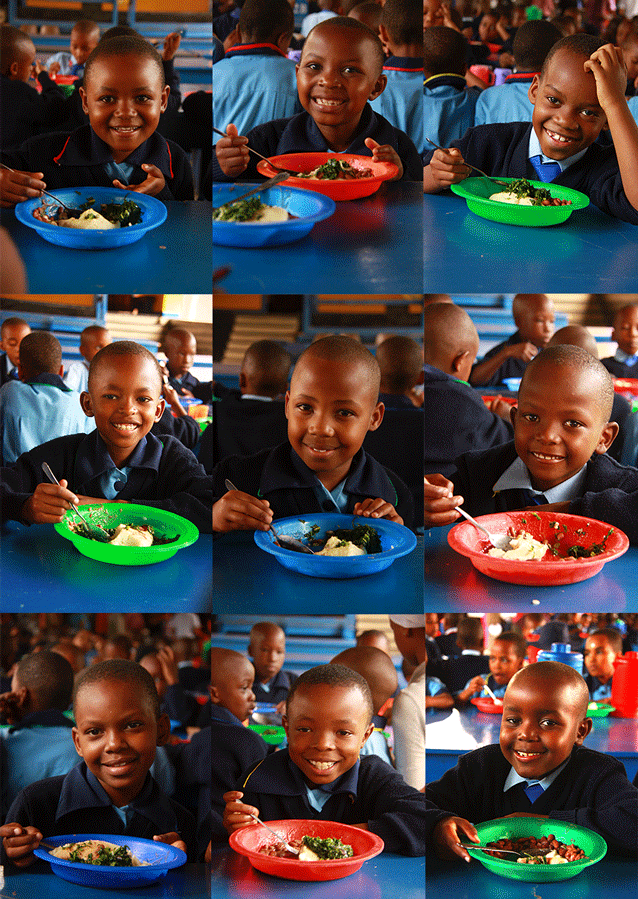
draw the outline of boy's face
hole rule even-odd
[[[444,11],[440,0],[424,0],[423,5],[423,29],[434,26],[442,26],[444,23]]]
[[[496,682],[500,685],[507,684],[516,672],[522,668],[523,664],[523,660],[516,653],[514,645],[507,641],[494,640],[490,654],[489,661],[490,671]]]
[[[282,722],[286,732],[290,758],[300,769],[306,781],[311,784],[319,785],[333,782],[355,765],[361,748],[372,732],[373,726],[368,723],[366,710],[359,688],[319,684],[312,686],[304,686],[295,693]]]
[[[94,48],[96,47],[100,37],[99,30],[89,33],[82,33],[75,29],[71,31],[70,44],[70,51],[78,64],[83,65]]]
[[[150,654],[145,656],[141,659],[139,664],[149,672],[153,678],[160,701],[163,699],[167,688],[167,683],[164,677],[161,665],[155,655]]]
[[[366,102],[380,95],[385,87],[386,79],[379,70],[376,56],[371,45],[371,39],[357,32],[334,27],[328,22],[316,27],[307,39],[303,49],[300,64],[296,67],[298,92],[301,105],[311,116],[328,142],[337,150],[347,147],[358,124]]]
[[[584,653],[584,662],[588,672],[593,676],[605,682],[613,676],[614,672],[614,661],[616,658],[616,653],[606,637],[603,635],[591,635],[586,639]]]
[[[152,59],[134,54],[121,56],[107,56],[97,59],[90,71],[90,78],[80,90],[83,110],[89,117],[91,126],[96,135],[111,148],[114,161],[120,163],[157,130],[160,114],[166,110],[169,92],[168,86],[163,87],[158,67]]]
[[[606,125],[606,117],[598,100],[595,80],[593,74],[584,70],[585,57],[568,50],[559,50],[553,56],[542,79],[536,74],[528,91],[529,98],[534,105],[532,123],[543,153],[548,157],[557,160],[567,159],[592,144]]]
[[[638,38],[631,40],[623,49],[623,56],[624,62],[627,68],[627,78],[632,84],[638,75]]]
[[[197,349],[195,337],[191,335],[181,338],[173,336],[166,337],[164,352],[167,358],[170,371],[172,375],[180,377],[187,373],[193,364]]]
[[[560,682],[550,682],[528,678],[519,685],[515,679],[508,687],[505,695],[500,734],[500,747],[506,759],[522,777],[529,779],[541,779],[563,763],[569,756],[575,744],[580,746],[591,729],[591,719],[581,717],[575,692]]]
[[[80,351],[85,360],[90,363],[99,350],[112,343],[112,339],[107,330],[100,332],[87,334],[81,338]]]
[[[617,425],[603,421],[597,399],[598,384],[593,379],[569,366],[537,365],[532,374],[525,379],[519,392],[518,405],[511,410],[516,451],[528,469],[534,488],[544,490],[556,486],[576,474],[587,462],[594,453],[602,454],[609,448],[618,430]]]
[[[433,638],[437,634],[439,629],[439,625],[438,616],[436,613],[426,613],[425,618],[425,627],[426,635]]]
[[[478,29],[479,40],[483,42],[488,42],[497,36],[496,27],[496,20],[494,16],[488,14],[484,14],[481,19]]]
[[[285,638],[282,632],[273,632],[266,634],[257,634],[250,642],[249,653],[253,660],[257,678],[263,683],[270,681],[282,668],[285,658]]]
[[[151,361],[138,356],[127,355],[104,360],[92,379],[90,392],[82,392],[80,399],[85,414],[94,417],[97,428],[109,451],[112,461],[118,465],[127,459],[140,441],[150,430],[154,423],[161,418],[164,408],[164,400],[160,398],[160,382],[154,366]]]
[[[74,708],[76,724],[72,732],[76,750],[86,763],[87,767],[99,781],[113,803],[119,807],[128,804],[140,791],[155,757],[156,746],[164,744],[168,738],[170,726],[166,714],[156,719],[150,703],[136,684],[120,680],[111,682],[106,681],[90,684],[80,690]]]
[[[348,474],[352,459],[361,446],[368,430],[376,430],[382,422],[384,408],[370,386],[364,381],[360,366],[353,363],[339,363],[307,354],[294,369],[290,390],[286,393],[285,410],[288,421],[288,438],[292,447],[306,465],[313,470],[328,490],[332,490]]]
[[[616,341],[619,348],[630,356],[635,355],[638,351],[638,305],[625,310],[619,313],[616,319],[614,327],[612,331],[612,340]]]
[[[35,46],[30,42],[25,42],[24,46],[20,48],[11,67],[11,74],[13,79],[26,83],[30,80],[32,73],[32,68],[35,62],[36,56]]]
[[[0,348],[5,351],[13,367],[17,367],[19,360],[19,346],[21,341],[27,334],[31,333],[30,327],[26,324],[18,324],[14,325],[5,325],[2,329],[2,338],[0,341]]]
[[[546,346],[551,338],[554,330],[555,317],[553,303],[548,298],[544,297],[531,302],[520,314],[518,324],[518,329],[523,339],[532,343],[539,348]]]
[[[223,676],[218,683],[211,686],[211,698],[213,703],[227,709],[241,721],[246,720],[254,710],[255,704],[255,695],[252,690],[255,674],[255,669],[248,659],[239,659],[235,662],[228,662]]]

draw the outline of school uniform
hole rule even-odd
[[[242,772],[265,757],[268,752],[268,747],[262,737],[242,724],[230,711],[218,705],[214,705],[212,711],[212,721],[210,735],[213,752],[211,797],[212,819],[212,838],[215,843],[224,842],[228,837],[222,822],[225,805],[223,794],[236,788],[236,783]]]
[[[448,692],[446,685],[436,676],[431,675],[426,677],[426,697],[432,697]]]
[[[149,773],[141,790],[125,809],[126,824],[115,809],[108,795],[97,779],[82,761],[67,774],[38,781],[25,788],[18,796],[9,810],[7,820],[26,826],[36,826],[44,838],[76,833],[92,833],[122,835],[149,839],[158,834],[177,832],[186,844],[189,861],[196,862],[195,837],[195,820],[192,814],[162,792]],[[2,847],[0,858],[5,865],[9,862]]]
[[[298,676],[288,671],[281,670],[265,684],[256,679],[255,680],[252,688],[255,695],[256,702],[272,704],[276,705],[286,700],[289,692]]]
[[[611,698],[612,692],[612,685],[613,677],[609,679],[606,683],[602,683],[598,678],[588,673],[583,674],[589,691],[591,701],[598,701]]]
[[[492,692],[497,698],[502,698],[505,694],[507,687],[507,683],[499,685],[491,674],[486,680],[486,684]],[[491,698],[485,689],[483,688],[472,693],[468,698],[468,703],[472,698],[485,697]],[[463,689],[464,690],[469,687],[472,678],[469,678]]]
[[[531,121],[534,107],[528,96],[528,91],[536,73],[524,72],[508,75],[503,84],[490,87],[480,93],[476,105],[474,125],[480,125],[510,122],[522,122]]]
[[[28,381],[10,381],[0,393],[0,423],[1,453],[4,466],[13,464],[22,453],[28,451],[53,438],[78,433],[88,433],[96,428],[94,419],[87,417],[81,407],[78,394],[66,386],[59,375],[45,372]]]
[[[387,724],[387,719],[379,715],[374,715],[372,721],[374,730],[361,749],[360,756],[375,756],[383,761],[388,765],[393,766],[393,762],[387,740],[383,732]]]
[[[633,379],[638,379],[638,355],[630,356],[618,347],[613,357],[607,357],[600,360],[605,367],[614,378]]]
[[[190,164],[184,151],[176,144],[167,140],[156,131],[129,155],[118,168],[113,161],[111,148],[95,134],[90,125],[85,125],[70,133],[60,132],[40,135],[29,139],[20,146],[2,153],[2,161],[13,168],[23,171],[43,172],[48,191],[56,189],[93,186],[100,187],[113,187],[113,180],[117,179],[126,184],[137,185],[146,180],[148,173],[141,168],[142,164],[152,164],[161,170],[166,182],[164,188],[155,197],[160,200],[192,200],[194,196]],[[127,166],[132,166],[132,172],[128,174]]]
[[[426,795],[434,806],[477,823],[519,812],[528,812],[587,827],[602,835],[611,849],[635,855],[638,847],[638,791],[629,782],[622,764],[613,757],[582,746],[575,746],[564,767],[544,792],[532,803],[519,784],[505,790],[512,767],[503,755],[498,744],[485,746],[461,756],[456,767],[447,771],[440,780],[426,786]]]
[[[173,512],[190,520],[204,533],[211,532],[211,481],[193,455],[175,438],[166,435],[161,440],[150,433],[140,441],[127,461],[126,470],[116,468],[98,431],[94,430],[89,435],[77,434],[51,440],[20,456],[14,466],[1,469],[0,480],[2,518],[22,521],[21,509],[39,484],[47,480],[41,466],[46,460],[58,479],[65,478],[77,494],[144,504]]]
[[[9,381],[19,381],[18,370],[16,366],[13,366],[6,353],[2,353],[0,356],[0,388]]]
[[[245,793],[242,802],[259,808],[262,820],[301,819],[320,819],[355,825],[366,822],[370,831],[381,837],[385,844],[385,851],[411,856],[425,855],[425,803],[423,794],[406,784],[400,775],[376,756],[364,756],[335,781],[310,792],[298,767],[291,760],[287,748],[270,755],[242,775],[235,787]],[[316,808],[328,795],[320,811]]]
[[[287,439],[287,421],[282,400],[243,399],[240,395],[225,394],[222,400],[213,405],[214,453],[214,464],[230,456],[237,455],[250,455],[266,448],[273,448]]]
[[[423,86],[423,132],[424,136],[422,148],[423,165],[425,165],[435,148],[424,137],[428,137],[442,147],[449,147],[451,142],[462,137],[474,124],[475,109],[480,92],[477,88],[468,86],[464,76],[449,73],[434,75],[426,79]]]
[[[254,127],[247,135],[249,145],[262,155],[268,157],[289,153],[316,152],[333,152],[310,114],[304,111],[290,118],[276,120]],[[366,102],[358,126],[345,153],[372,157],[372,152],[363,142],[369,137],[382,145],[390,144],[399,156],[404,169],[402,180],[416,181],[422,179],[422,167],[418,152],[409,137],[377,113]],[[213,154],[212,162],[213,182],[225,182],[236,180],[256,182],[263,178],[257,170],[255,157],[251,154],[247,169],[235,180],[222,172],[215,154]]]
[[[168,405],[164,409],[161,419],[152,426],[151,433],[161,439],[163,435],[169,435],[174,437],[190,450],[195,451],[200,439],[201,431],[198,422],[193,418],[187,415],[177,417],[173,416]]]
[[[458,657],[461,653],[461,649],[456,642],[457,638],[457,630],[455,627],[452,631],[437,635],[434,639],[442,655],[451,658]]]
[[[343,510],[327,494],[320,501],[317,497],[326,492],[316,475],[286,442],[271,450],[266,449],[251,456],[234,456],[221,461],[215,468],[213,474],[213,504],[226,493],[225,480],[230,479],[241,491],[269,501],[275,519],[318,512],[342,512],[353,515],[354,506],[368,498],[381,498],[393,505],[408,527],[412,525],[413,513],[412,499],[407,487],[394,473],[380,465],[361,448],[355,455],[342,488],[346,501]]]
[[[505,378],[522,378],[524,372],[527,366],[528,362],[518,357],[508,357],[499,368],[490,378],[482,380],[479,386],[497,386],[503,383]],[[524,342],[518,329],[514,334],[485,353],[481,361],[485,361],[490,359],[506,347],[512,346]]]
[[[32,136],[40,134],[57,126],[64,107],[65,97],[63,92],[46,73],[42,72],[37,76],[43,91],[39,92],[30,84],[10,78],[3,74],[0,77],[0,131],[3,149],[15,148]]]
[[[382,116],[411,139],[420,154],[424,150],[423,106],[423,58],[389,56],[383,67],[383,73],[387,79],[386,87],[380,95],[369,103],[372,109]]]
[[[497,177],[509,177],[541,180],[529,158],[530,136],[533,130],[531,123],[518,122],[478,126],[469,130],[461,140],[454,141],[449,145],[460,149],[464,160]],[[563,160],[560,174],[551,179],[551,183],[576,189],[586,194],[593,204],[609,215],[638,225],[638,212],[630,204],[623,189],[618,164],[613,146],[594,142],[585,151],[581,158],[566,167],[567,160]]]
[[[442,473],[448,478],[454,469],[454,459],[465,452],[501,445],[513,438],[513,427],[499,416],[489,410],[481,397],[468,383],[426,364],[424,368],[424,401],[423,408],[425,419],[424,458],[424,473]]]
[[[163,698],[162,708],[169,716],[172,722],[178,723],[181,727],[192,726],[202,727],[207,726],[210,722],[211,708],[212,704],[210,700],[200,705],[191,691],[187,691],[180,683],[168,684]],[[207,688],[203,684],[203,689]]]
[[[169,384],[177,391],[179,395],[183,395],[186,390],[191,392],[195,398],[199,399],[203,402],[210,402],[212,398],[212,387],[211,382],[201,382],[193,375],[188,370],[183,376],[179,377],[170,373],[170,369],[166,366],[169,373]]]
[[[295,65],[275,44],[260,42],[239,44],[227,51],[223,60],[217,63],[214,70],[213,113],[213,125],[224,132],[229,123],[236,124],[239,134],[246,134],[255,126],[277,119],[290,117],[301,110],[297,92]],[[213,133],[213,144],[220,138]]]
[[[83,359],[82,360],[70,363],[64,372],[63,379],[67,387],[79,393],[88,390],[88,376],[90,363]]]
[[[197,854],[199,860],[203,860],[206,849],[211,838],[210,827],[211,803],[211,778],[212,755],[210,719],[208,725],[191,737],[189,743],[182,743],[174,747],[167,747],[176,772],[176,781],[177,787],[175,793],[189,810],[196,815],[197,825]]]
[[[476,675],[489,675],[489,657],[475,650],[462,650],[461,655],[443,662],[441,669],[441,677],[451,694],[455,695],[463,690],[464,686]]]
[[[204,431],[201,437],[198,457],[207,474],[212,474],[213,468],[213,423],[211,422]]]

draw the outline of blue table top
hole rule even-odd
[[[478,572],[468,559],[454,552],[447,543],[449,527],[435,528],[425,532],[425,611],[457,611],[461,608],[471,611],[561,612],[610,611],[633,611],[635,606],[638,547],[631,546],[623,556],[606,564],[598,575],[579,583],[559,586],[537,587],[510,584],[490,578]]]
[[[15,874],[7,874],[6,867],[4,890],[0,892],[0,899],[32,899],[39,896],[49,899],[105,899],[116,894],[107,890],[70,883],[53,874],[48,864],[44,863],[23,870]],[[119,893],[121,897],[126,895],[127,899],[184,899],[210,899],[210,866],[202,864],[187,864],[179,868],[170,870],[164,878],[152,885],[124,890]]]
[[[360,870],[346,878],[321,882],[302,882],[287,880],[264,874],[252,868],[248,859],[226,848],[218,853],[214,852],[212,862],[211,899],[235,899],[239,896],[261,899],[339,899],[352,899],[365,896],[369,899],[385,899],[393,895],[399,895],[401,899],[423,899],[425,886],[425,858],[408,858],[394,854],[384,853],[364,863]]]
[[[110,565],[84,557],[50,525],[42,524],[25,527],[16,522],[8,522],[2,527],[0,550],[2,594],[2,611],[15,613],[45,611],[84,612],[90,604],[92,611],[115,612],[129,611],[146,612],[165,610],[200,613],[210,611],[211,585],[212,534],[201,534],[195,544],[182,550],[166,561],[146,566],[126,566]]]
[[[165,222],[132,245],[110,250],[74,250],[52,244],[44,240],[32,229],[18,222],[13,210],[3,210],[0,220],[15,242],[25,265],[30,293],[36,294],[73,294],[112,293],[211,294],[211,204],[205,201],[180,202],[167,201],[168,216]]]
[[[390,611],[406,613],[420,613],[423,608],[422,571],[423,549],[420,539],[412,553],[397,560],[386,570],[367,577],[343,580],[309,577],[284,569],[273,556],[256,547],[253,533],[237,531],[222,535],[215,540],[213,549],[214,611],[229,614],[246,614],[277,610],[278,614],[297,614],[311,610],[325,614],[340,613],[386,613]]]
[[[220,286],[229,293],[332,293],[336,294],[375,293],[420,293],[423,276],[421,241],[421,207],[422,185],[417,182],[385,182],[373,196],[358,200],[338,202],[336,212],[329,218],[317,224],[309,234],[301,240],[281,247],[253,248],[233,248],[215,245],[213,249],[213,269],[231,266],[231,271]]]
[[[457,899],[598,899],[602,895],[609,895],[617,899],[628,899],[635,896],[637,880],[635,859],[608,855],[597,864],[588,867],[572,879],[550,883],[536,884],[503,878],[487,870],[475,858],[468,864],[461,860],[454,862],[427,857],[426,888],[432,891],[432,896],[443,897],[453,896]]]
[[[511,226],[486,220],[469,211],[464,200],[450,192],[435,195],[424,195],[423,231],[424,235],[424,291],[456,293],[513,293],[527,291],[574,293],[627,293],[636,291],[638,282],[638,230],[636,226],[611,218],[592,206],[574,213],[561,225],[545,228]]]

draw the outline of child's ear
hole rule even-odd
[[[285,395],[285,415],[287,419],[289,417],[288,412],[289,405],[290,391],[288,390]]]
[[[518,411],[517,406],[512,406],[510,412],[510,417],[511,423],[514,428],[516,428],[516,418]]]
[[[379,427],[383,420],[385,410],[385,406],[382,402],[378,402],[375,407],[371,415],[368,431],[374,431]]]
[[[77,727],[72,727],[72,736],[75,748],[79,756],[83,758],[83,754],[81,748],[79,738],[79,733]]]
[[[85,114],[88,114],[88,109],[86,99],[86,91],[83,87],[79,87],[79,93],[81,98],[82,104],[82,109]]]
[[[288,733],[289,723],[288,718],[286,714],[282,714],[282,725],[285,731],[286,737],[288,741]]]
[[[170,87],[166,84],[162,91],[161,98],[161,105],[160,110],[162,113],[166,111],[168,100],[170,93]]]
[[[615,422],[608,422],[604,427],[602,431],[597,445],[595,451],[596,454],[604,454],[609,448],[619,432],[619,425]]]
[[[585,717],[579,724],[575,742],[575,745],[583,745],[584,740],[591,731],[593,726],[593,722],[591,718]]]
[[[157,720],[157,737],[156,746],[164,746],[168,741],[170,734],[170,721],[169,717],[166,713],[162,713]]]
[[[164,397],[160,397],[157,404],[155,415],[155,421],[157,422],[161,419],[166,405]]]
[[[540,82],[538,75],[534,75],[532,83],[528,90],[528,98],[533,105],[535,104],[537,94]]]
[[[362,747],[371,735],[374,729],[374,726],[372,722],[371,722],[367,728],[365,732],[364,737],[361,743],[361,747]]]
[[[91,402],[90,395],[87,391],[83,391],[80,395],[80,403],[82,408],[84,412],[87,417],[93,417],[94,415]]]
[[[470,351],[466,350],[456,356],[455,357],[452,362],[452,371],[456,374],[464,368],[469,352]]]
[[[374,87],[369,96],[367,100],[374,100],[384,91],[387,84],[387,77],[385,74],[381,74],[375,83]]]
[[[209,688],[210,698],[212,703],[216,705],[220,703],[219,691],[217,687],[212,684]]]
[[[22,710],[27,707],[30,696],[30,690],[26,687],[20,687],[14,691],[15,695],[17,699],[17,704],[18,708]]]

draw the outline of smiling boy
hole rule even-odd
[[[19,362],[19,347],[22,339],[32,331],[27,322],[17,317],[11,317],[4,320],[0,326],[0,349],[4,351],[0,359],[0,387],[10,380],[19,380],[18,368]]]
[[[584,665],[587,671],[585,678],[592,701],[611,701],[612,682],[615,669],[614,665],[615,659],[622,655],[622,636],[616,628],[602,628],[588,635],[585,641],[583,656]]]
[[[638,318],[638,304],[627,304],[617,311],[614,320],[611,337],[617,344],[617,350],[613,357],[608,357],[600,361],[615,378],[635,378],[638,374]]]
[[[458,764],[439,780],[426,786],[426,796],[432,806],[450,813],[450,817],[439,818],[432,835],[434,845],[441,854],[470,860],[458,841],[466,836],[477,842],[476,832],[471,824],[510,815],[530,815],[585,826],[602,835],[613,850],[635,855],[637,850],[638,790],[629,783],[622,764],[613,757],[584,747],[583,743],[592,728],[592,720],[586,717],[589,694],[583,677],[570,667],[558,662],[534,663],[514,675],[505,694],[499,744],[482,747],[461,757]]]
[[[529,99],[534,105],[532,123],[509,123],[479,126],[468,130],[462,140],[454,142],[449,149],[434,151],[423,170],[423,192],[435,193],[474,174],[468,162],[493,176],[533,179],[571,187],[586,193],[595,205],[610,215],[638,225],[638,126],[631,116],[625,97],[626,75],[621,50],[590,35],[578,34],[561,39],[550,49],[539,76],[535,76],[529,91]],[[604,146],[596,140],[605,127],[611,132],[613,146]]]
[[[255,671],[255,681],[253,687],[257,701],[277,705],[279,713],[283,713],[288,692],[297,677],[290,672],[281,670],[285,660],[285,634],[281,627],[273,622],[264,621],[256,623],[251,629],[249,640],[248,655],[252,658]]]
[[[477,675],[468,681],[464,689],[455,696],[461,705],[476,697],[490,695],[483,689],[486,685],[498,699],[504,696],[509,682],[517,671],[523,667],[526,655],[526,642],[522,636],[513,632],[502,634],[493,641],[489,657],[490,674],[486,681],[481,675]]]

